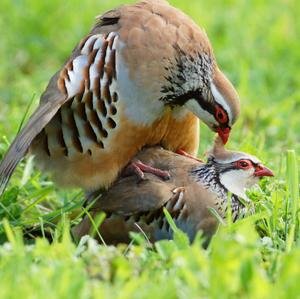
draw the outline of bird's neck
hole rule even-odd
[[[164,103],[173,106],[183,106],[189,99],[198,99],[200,98],[209,91],[212,80],[213,64],[213,58],[208,53],[184,53],[179,49],[177,49],[176,60],[169,63],[171,64],[165,67],[168,71],[168,75],[164,78],[166,79],[161,88],[161,96],[159,100]]]
[[[192,170],[192,174],[201,185],[212,192],[217,193],[216,205],[221,216],[225,218],[228,204],[228,197],[230,192],[222,183],[218,171],[212,163],[210,165],[209,163],[202,166],[196,168]],[[230,198],[230,202],[232,211],[232,218],[234,222],[238,218],[245,216],[246,212],[247,212],[247,208],[244,204],[245,202],[249,203],[249,200],[246,195],[241,197],[237,194],[231,192]]]

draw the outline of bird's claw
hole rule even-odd
[[[138,183],[142,183],[140,182],[147,180],[144,173],[150,173],[157,176],[162,179],[165,180],[169,180],[170,178],[170,173],[167,171],[162,170],[145,164],[138,160],[127,165],[123,172],[123,176],[129,176],[133,174],[137,176],[138,180]]]

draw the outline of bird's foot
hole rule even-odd
[[[142,161],[136,160],[138,161],[131,162],[126,166],[123,172],[123,176],[129,176],[133,174],[137,176],[138,180],[141,181],[145,180],[145,174],[143,173],[150,173],[159,177],[163,179],[164,180],[169,180],[170,178],[170,173],[167,171],[152,167],[141,162]]]
[[[183,150],[181,149],[180,149],[175,152],[178,154],[184,156],[191,159],[195,160],[199,162],[204,163],[203,160],[199,159],[195,157],[190,154],[189,154]]]

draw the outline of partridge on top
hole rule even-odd
[[[211,130],[216,131],[225,144],[239,113],[239,100],[235,89],[218,67],[209,41],[205,33],[187,15],[163,1],[146,0],[135,4],[125,5],[107,12],[97,18],[97,22],[88,35],[76,46],[68,60],[58,72],[53,76],[41,97],[40,104],[25,126],[12,143],[0,166],[0,181],[2,192],[18,163],[28,150],[35,155],[41,168],[52,172],[56,181],[63,185],[81,187],[88,191],[110,186],[121,170],[144,145],[160,145],[172,151],[181,150],[193,155],[197,153],[199,139],[198,118],[208,125]]]

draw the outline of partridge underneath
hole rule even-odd
[[[199,230],[203,232],[207,243],[217,228],[218,222],[216,217],[210,212],[213,208],[221,217],[226,218],[229,192],[231,193],[231,205],[233,221],[245,215],[248,208],[251,214],[252,208],[251,203],[245,193],[246,189],[254,185],[262,176],[273,176],[272,171],[267,168],[255,157],[245,153],[225,150],[221,143],[217,141],[214,148],[210,153],[206,163],[202,163],[159,148],[148,148],[139,153],[136,158],[149,165],[170,171],[172,178],[168,181],[163,181],[151,174],[146,174],[146,180],[137,185],[135,176],[118,178],[109,190],[100,196],[89,212],[93,218],[100,210],[105,212],[107,217],[98,229],[106,243],[113,244],[130,242],[129,231],[139,232],[143,231],[152,242],[162,239],[171,239],[173,233],[166,219],[162,208],[166,208],[179,228],[188,234],[191,242]],[[91,225],[90,218],[86,216],[83,221],[72,231],[77,239],[90,232]]]
[[[38,107],[25,126],[12,143],[0,166],[0,185],[2,192],[19,161],[29,150],[35,155],[40,167],[53,173],[55,180],[62,185],[80,187],[86,190],[93,190],[103,187],[108,187],[116,178],[119,172],[144,145],[160,145],[172,151],[182,150],[194,155],[198,148],[198,117],[202,120],[213,130],[219,133],[225,143],[228,138],[231,127],[236,120],[239,113],[239,100],[235,89],[218,67],[209,41],[205,33],[185,14],[164,1],[146,0],[136,4],[126,5],[107,12],[97,18],[97,22],[88,35],[80,41],[65,64],[52,78],[42,96]]]

